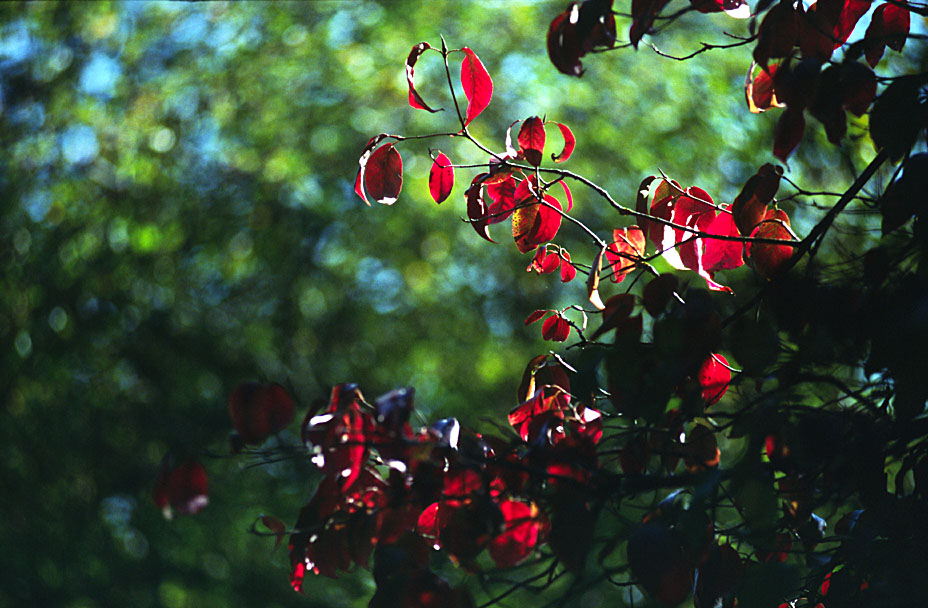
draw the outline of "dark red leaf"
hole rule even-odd
[[[415,88],[414,83],[414,66],[419,56],[427,50],[433,48],[426,42],[421,42],[413,46],[407,58],[405,68],[408,86],[408,100],[411,107],[418,109],[423,109],[433,113],[441,110],[439,109],[433,109],[427,105]]]
[[[746,18],[750,17],[751,13],[750,7],[745,0],[690,0],[691,5],[697,10],[702,13],[724,12],[734,18]]]
[[[758,33],[757,43],[753,52],[754,61],[766,70],[770,58],[780,58],[789,56],[798,41],[800,29],[798,14],[791,0],[781,0],[770,9],[761,23]]]
[[[902,50],[909,34],[911,17],[909,10],[895,4],[885,3],[877,7],[872,16],[870,24],[865,35],[866,40],[865,53],[867,61],[871,67],[875,67],[883,55],[886,45],[897,52]]]
[[[172,466],[173,459],[168,455],[163,461],[152,495],[154,503],[162,510],[166,518],[170,519],[175,512],[184,515],[197,513],[207,506],[209,500],[208,495],[208,478],[205,470],[200,463],[193,461],[188,461],[176,467]]]
[[[294,416],[294,402],[285,389],[277,384],[263,384],[247,380],[237,385],[230,395],[227,405],[232,424],[244,444],[259,444],[272,434],[278,432],[290,424]]]
[[[642,294],[642,302],[648,313],[655,317],[663,313],[673,297],[674,292],[677,290],[679,282],[676,276],[672,274],[665,273],[651,280],[645,287]]]
[[[402,169],[402,160],[399,153],[392,144],[385,144],[373,152],[366,164],[366,170],[364,176],[364,189],[378,203],[390,205],[396,202],[401,190],[403,180]]]
[[[785,163],[787,158],[798,145],[802,138],[805,127],[805,121],[802,109],[797,108],[788,107],[780,117],[776,125],[774,145],[774,156]]]
[[[840,78],[839,83],[841,94],[841,104],[849,111],[857,116],[862,116],[869,108],[876,96],[877,84],[876,76],[868,66],[856,61],[842,63],[840,69]]]
[[[549,57],[557,69],[564,74],[579,77],[583,72],[580,58],[590,51],[615,47],[616,29],[615,19],[612,13],[613,0],[586,0],[581,3],[572,2],[564,12],[555,17],[549,27],[547,38],[547,46]]]
[[[461,69],[461,81],[465,96],[468,101],[466,112],[465,127],[488,106],[492,97],[493,89],[493,83],[486,69],[475,53],[467,47],[461,49],[465,54]]]
[[[481,173],[475,177],[465,194],[467,202],[467,207],[468,217],[472,226],[479,235],[490,242],[495,242],[490,238],[488,230],[488,209],[484,201],[482,192],[483,188],[482,179],[489,174]]]
[[[569,253],[565,250],[561,248],[560,253],[561,258],[560,267],[560,271],[561,281],[564,283],[569,282],[575,278],[577,272],[576,269],[571,262]]]
[[[569,336],[570,326],[566,320],[558,314],[548,318],[543,324],[542,331],[542,335],[545,340],[564,342]]]
[[[527,325],[531,324],[539,320],[545,316],[550,310],[536,310],[532,313],[525,319],[524,324]]]
[[[493,201],[490,205],[488,210],[489,218],[488,222],[490,225],[506,220],[512,213],[516,204],[515,195],[517,188],[515,178],[510,174],[504,180],[489,184],[487,187],[487,194]]]
[[[527,162],[537,167],[541,163],[545,141],[545,131],[544,124],[539,117],[533,116],[524,121],[520,129],[517,140],[520,147],[520,150]]]
[[[573,76],[580,76],[584,72],[579,58],[584,54],[580,47],[580,41],[577,34],[576,23],[579,16],[579,9],[576,3],[571,3],[566,11],[556,16],[549,26],[547,37],[547,48],[549,57],[556,69],[562,73]]]
[[[448,157],[443,153],[439,153],[436,157],[430,170],[429,177],[429,187],[431,196],[436,203],[440,203],[447,199],[451,192],[454,182],[454,169]]]
[[[652,26],[654,21],[669,0],[632,0],[631,8],[632,22],[629,33],[629,39],[631,44],[636,48],[643,35],[650,32]]]
[[[727,390],[729,384],[731,380],[731,372],[728,368],[728,362],[726,358],[719,354],[713,354],[702,363],[697,376],[697,380],[701,388],[701,394],[707,406],[718,402]]]
[[[556,123],[564,139],[564,146],[561,152],[557,154],[552,154],[552,160],[557,163],[564,162],[569,159],[575,147],[576,141],[572,131],[565,125],[561,123]]]
[[[794,247],[786,245],[777,245],[761,243],[748,243],[745,249],[746,257],[750,259],[759,273],[766,278],[774,276],[792,256]],[[781,210],[770,210],[765,220],[758,225],[751,236],[755,238],[776,239],[790,241],[794,239],[788,229],[789,221],[787,214]]]
[[[779,182],[783,172],[781,167],[766,163],[747,181],[731,207],[733,219],[741,235],[748,236],[766,215],[768,205],[773,199],[779,187]]]
[[[676,605],[686,598],[692,588],[693,572],[691,567],[687,564],[680,540],[676,533],[660,523],[650,522],[641,525],[630,534],[627,545],[628,564],[639,585],[661,602],[668,605]]]

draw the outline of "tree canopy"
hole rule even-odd
[[[580,3],[27,3],[0,6],[0,129],[5,145],[2,301],[5,513],[2,602],[54,605],[520,605],[524,602],[773,606],[909,605],[925,598],[926,431],[924,213],[926,86],[924,5],[912,2],[631,2],[590,0]]]

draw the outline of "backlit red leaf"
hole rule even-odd
[[[502,568],[514,566],[520,563],[533,553],[536,547],[543,542],[548,528],[547,520],[536,505],[514,500],[505,500],[499,504],[503,519],[502,532],[491,540],[488,546],[488,550],[497,567]]]
[[[429,187],[431,196],[435,202],[439,204],[448,198],[453,187],[454,179],[454,169],[448,157],[443,153],[439,153],[436,157],[430,170],[429,177]]]
[[[560,271],[561,281],[564,283],[569,282],[575,278],[577,272],[575,267],[571,263],[569,254],[566,250],[562,249],[560,251],[561,260]]]
[[[493,202],[489,206],[488,212],[489,216],[488,223],[493,224],[503,221],[509,217],[512,213],[516,204],[515,195],[517,188],[515,179],[512,175],[508,175],[503,181],[487,184],[487,194]]]
[[[743,265],[743,245],[740,241],[705,238],[702,243],[704,248],[701,262],[701,266],[710,274],[720,270],[737,268]],[[714,235],[736,237],[740,235],[731,213],[720,212],[706,229],[707,234]]]
[[[567,202],[567,212],[571,211],[573,204],[572,192],[567,184],[563,179],[558,182],[561,185],[565,193],[566,198]]]
[[[382,204],[391,205],[396,202],[401,190],[403,181],[401,156],[392,143],[388,143],[375,150],[366,163],[366,169],[364,175],[364,187],[366,192],[377,202]]]
[[[570,326],[566,320],[558,314],[545,320],[542,327],[542,335],[545,340],[564,342],[569,336]]]
[[[871,67],[875,67],[883,55],[886,45],[896,51],[901,51],[905,44],[910,28],[910,11],[896,4],[884,3],[877,7],[872,15],[870,24],[865,35],[867,40],[865,54],[867,61]]]
[[[415,88],[414,83],[414,66],[420,55],[428,49],[433,48],[426,42],[421,42],[413,46],[407,58],[405,68],[408,86],[408,100],[411,107],[418,109],[423,109],[433,113],[441,110],[439,109],[433,109],[427,105]]]
[[[488,106],[492,97],[493,89],[493,83],[486,69],[475,53],[467,47],[461,49],[465,54],[461,69],[461,81],[465,96],[468,101],[466,112],[465,127]]]
[[[758,272],[767,279],[773,276],[791,259],[794,250],[793,246],[761,243],[748,243],[745,249],[747,258],[751,260]],[[775,239],[788,241],[792,241],[793,237],[788,229],[789,221],[787,214],[781,210],[769,210],[766,219],[757,226],[751,236],[755,238]]]
[[[748,73],[746,80],[745,90],[747,103],[751,113],[761,113],[773,108],[784,107],[785,104],[780,103],[775,94],[774,89],[773,75],[774,75],[778,66],[776,65],[770,65],[767,70],[761,69],[756,77],[751,77],[755,69],[754,64]]]
[[[372,154],[374,147],[388,135],[382,133],[370,139],[366,145],[359,160],[359,169],[356,178],[354,189],[355,193],[369,206],[370,204],[366,196],[364,188],[366,168]]]
[[[544,124],[539,117],[533,116],[524,121],[520,129],[517,140],[521,151],[526,161],[536,167],[540,165],[542,159],[545,140],[545,131]]]
[[[540,274],[544,274],[551,273],[558,269],[560,262],[560,258],[557,253],[548,253],[545,247],[539,247],[535,256],[526,270],[529,272],[534,271]]]
[[[558,200],[547,194],[543,194],[544,203],[533,203],[517,209],[513,215],[513,236],[519,250],[523,253],[530,251],[542,244],[553,240],[561,226],[561,206]],[[524,183],[529,180],[523,180]]]
[[[727,359],[723,356],[719,354],[713,354],[702,363],[697,376],[697,380],[701,388],[701,394],[707,406],[718,402],[727,390],[729,384],[731,380],[731,372],[729,368]]]
[[[612,268],[614,282],[621,282],[625,276],[638,262],[644,254],[645,242],[643,231],[636,225],[620,229],[615,229],[613,233],[613,243],[606,248],[605,256]]]
[[[552,160],[557,163],[564,162],[568,160],[574,150],[576,142],[575,138],[571,130],[565,125],[561,123],[556,123],[564,139],[564,146],[561,152],[557,154],[552,154]]]

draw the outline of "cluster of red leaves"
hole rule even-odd
[[[560,277],[562,282],[567,283],[574,279],[576,275],[576,269],[571,262],[570,254],[565,248],[556,247],[554,251],[549,251],[548,246],[539,246],[535,256],[532,261],[526,269],[527,273],[534,271],[539,274],[548,274],[560,269]]]
[[[519,394],[533,392],[509,417],[524,443],[510,444],[486,438],[462,428],[455,419],[445,419],[415,432],[408,423],[413,409],[413,389],[394,390],[368,405],[355,385],[337,385],[322,413],[308,412],[302,426],[302,438],[324,477],[311,500],[303,507],[290,538],[291,584],[300,591],[307,571],[333,577],[355,565],[367,566],[373,550],[415,552],[424,547],[440,548],[464,567],[475,568],[474,560],[485,548],[498,568],[519,565],[547,540],[550,529],[548,513],[527,492],[530,483],[560,484],[588,478],[595,463],[595,445],[603,431],[598,411],[571,403],[566,373],[559,363],[540,356],[528,368]],[[428,571],[427,556],[399,576],[387,586],[393,599],[415,596],[413,587],[425,578],[450,597],[458,595]],[[534,446],[528,454],[524,450],[525,443]],[[576,451],[589,455],[578,461]]]
[[[612,10],[613,0],[585,0],[579,4],[572,2],[565,11],[556,16],[550,25],[547,35],[547,47],[549,57],[556,68],[565,75],[582,76],[583,68],[580,59],[586,54],[596,49],[614,48],[616,38],[616,24]]]
[[[753,52],[754,60],[763,69],[757,77],[749,73],[747,94],[749,107],[754,113],[775,107],[786,107],[777,124],[774,146],[774,155],[784,161],[800,143],[805,129],[805,110],[824,125],[829,142],[840,143],[847,130],[845,111],[862,116],[876,97],[877,80],[871,68],[875,67],[887,46],[900,51],[909,31],[909,10],[903,6],[887,3],[877,7],[864,37],[840,64],[833,63],[822,69],[837,48],[845,44],[860,19],[871,7],[870,0],[820,0],[805,8],[803,4],[782,0],[768,11],[758,30],[758,40]],[[865,55],[867,64],[854,60],[862,51]],[[770,59],[780,59],[779,64],[769,65]]]

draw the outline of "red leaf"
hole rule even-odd
[[[482,180],[489,174],[481,173],[475,177],[465,194],[467,202],[467,210],[469,219],[476,232],[483,238],[491,242],[495,242],[490,237],[488,231],[488,210],[482,195],[483,185]]]
[[[517,140],[525,159],[531,164],[536,167],[540,165],[542,159],[545,140],[545,131],[544,124],[539,117],[533,116],[524,121],[520,129]]]
[[[761,243],[748,243],[746,247],[746,255],[753,263],[758,272],[767,279],[774,276],[784,264],[788,262],[793,255],[794,247],[786,245],[776,245]],[[764,221],[759,224],[751,236],[755,238],[776,239],[790,241],[794,239],[788,229],[789,221],[787,214],[781,210],[771,210]]]
[[[427,50],[433,48],[426,42],[421,42],[413,46],[407,58],[405,68],[408,86],[408,100],[411,107],[418,109],[423,109],[433,113],[439,111],[428,106],[414,87],[414,66],[419,56]]]
[[[776,125],[774,147],[774,156],[785,163],[787,158],[798,145],[802,138],[805,127],[805,121],[802,108],[796,108],[788,107],[780,117]]]
[[[439,153],[435,159],[429,173],[429,185],[430,193],[435,202],[439,204],[448,198],[453,187],[454,179],[454,169],[448,157],[443,153]]]
[[[526,559],[544,539],[548,526],[546,519],[536,505],[514,500],[506,500],[498,504],[503,516],[503,531],[491,540],[487,550],[499,569],[517,565]]]
[[[569,254],[566,250],[562,249],[560,251],[561,260],[560,271],[561,281],[564,283],[569,282],[575,278],[577,272],[575,267],[571,263]]]
[[[697,378],[699,384],[701,388],[701,394],[707,406],[718,402],[727,390],[729,384],[731,380],[731,371],[727,368],[728,363],[727,359],[723,356],[719,354],[713,354],[703,362],[698,373]]]
[[[516,209],[513,215],[513,237],[521,253],[525,253],[534,249],[539,245],[553,240],[559,229],[561,222],[561,206],[558,200],[547,194],[543,195],[544,204],[540,203],[534,203],[524,204],[526,200],[531,202],[532,198],[523,197],[521,193],[533,191],[530,178],[523,181],[517,189],[515,198],[518,204],[525,205]]]
[[[488,221],[490,225],[504,221],[512,214],[516,203],[515,198],[515,194],[517,190],[515,179],[511,174],[502,181],[487,185],[487,194],[493,201],[490,205],[488,211],[489,216]]]
[[[558,182],[562,187],[564,191],[567,201],[567,207],[566,211],[569,212],[572,208],[573,204],[573,200],[571,191],[567,184],[563,179]]]
[[[629,34],[630,43],[637,49],[638,43],[645,33],[649,33],[655,19],[669,0],[632,0],[631,8],[632,22]]]
[[[664,312],[678,286],[678,280],[676,276],[672,274],[662,274],[649,282],[645,287],[642,294],[642,302],[646,310],[653,316],[657,316]]]
[[[741,235],[749,236],[758,223],[764,219],[767,211],[767,206],[773,199],[778,189],[783,171],[781,167],[766,163],[747,181],[731,207],[733,219]]]
[[[768,70],[761,70],[756,77],[751,77],[755,68],[752,63],[752,67],[747,76],[745,88],[746,98],[750,113],[761,113],[773,108],[784,107],[784,104],[780,103],[775,94],[773,77],[778,66],[774,65],[768,66]]]
[[[606,249],[606,257],[613,271],[614,282],[621,282],[629,271],[634,267],[644,254],[645,242],[643,231],[636,225],[620,229],[615,229],[613,233],[614,242]]]
[[[704,250],[701,262],[702,267],[711,274],[719,270],[738,268],[743,265],[743,245],[740,241],[705,238],[704,243]],[[707,233],[716,235],[738,237],[740,234],[731,213],[721,212],[706,229]]]
[[[272,434],[278,432],[290,424],[294,416],[294,404],[292,399],[283,387],[277,384],[262,384],[251,381],[239,383],[229,396],[227,407],[232,423],[244,444],[259,444]]]
[[[614,47],[616,39],[616,28],[615,19],[612,13],[612,0],[586,0],[579,5],[575,2],[570,4],[566,10],[555,17],[549,27],[547,37],[547,48],[550,60],[560,72],[572,76],[580,76],[584,72],[579,58],[597,48],[603,49]]]
[[[538,321],[547,314],[550,310],[536,310],[532,313],[525,319],[524,324],[528,325]]]
[[[569,323],[558,313],[554,316],[547,318],[543,324],[542,331],[542,335],[545,340],[564,342],[569,337],[570,327]]]
[[[475,53],[467,47],[461,48],[465,55],[461,69],[461,81],[465,96],[468,101],[466,112],[465,126],[468,124],[486,108],[490,102],[493,90],[493,83],[487,71]]]
[[[870,24],[865,34],[866,42],[866,59],[871,67],[875,67],[883,55],[886,45],[896,51],[901,51],[905,44],[910,28],[910,10],[894,4],[884,3],[877,7],[872,16]]]
[[[530,272],[534,271],[540,274],[544,274],[551,273],[558,269],[560,262],[560,256],[556,253],[548,253],[545,247],[540,246],[534,258],[526,270]]]
[[[364,181],[366,169],[374,147],[388,135],[382,133],[370,139],[366,145],[359,160],[359,169],[356,178],[354,189],[355,193],[369,206],[371,206],[366,196],[364,189]]]
[[[364,187],[367,193],[378,203],[391,205],[397,201],[402,185],[402,160],[399,153],[392,144],[385,144],[373,152],[366,164],[366,170],[364,176]]]
[[[208,505],[208,478],[205,470],[200,463],[193,461],[188,461],[175,468],[172,464],[172,458],[168,455],[163,461],[152,495],[154,503],[162,510],[165,517],[170,519],[175,511],[180,514],[196,514]]]
[[[564,139],[564,146],[561,152],[557,154],[552,154],[552,160],[557,163],[564,162],[569,159],[575,147],[576,141],[572,131],[565,125],[561,123],[556,123]]]
[[[754,61],[766,70],[770,58],[788,57],[798,41],[800,28],[798,14],[792,2],[781,0],[769,10],[761,23],[758,33],[758,39],[753,54]]]

